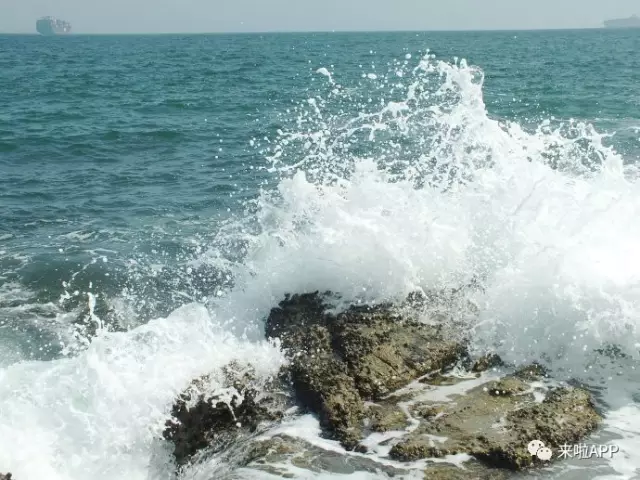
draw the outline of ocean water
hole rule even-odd
[[[456,286],[477,277],[483,289],[470,294],[481,313],[470,328],[474,350],[493,349],[509,361],[545,361],[557,378],[584,381],[594,392],[606,419],[599,439],[621,448],[612,459],[568,462],[543,473],[548,478],[640,478],[640,163],[640,31],[585,30],[544,32],[296,34],[277,35],[0,37],[0,471],[12,471],[16,480],[170,479],[167,446],[159,439],[172,401],[194,376],[218,370],[232,359],[253,362],[265,377],[285,362],[276,345],[262,339],[262,320],[285,293],[331,289],[356,302],[399,298],[412,290]],[[235,467],[215,458],[184,473],[183,479],[225,478]],[[287,428],[324,446],[312,418]],[[256,472],[241,471],[238,478],[260,478]],[[619,355],[601,354],[613,344]]]

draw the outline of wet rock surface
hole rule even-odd
[[[447,464],[435,464],[426,468],[424,472],[424,480],[504,480],[509,477],[507,472],[498,470],[488,470],[481,465],[471,462],[467,462],[463,469],[455,465]]]
[[[402,473],[403,469],[381,464],[372,459],[362,455],[356,456],[346,456],[333,450],[327,450],[311,444],[303,440],[285,435],[279,435],[258,441],[252,444],[242,464],[246,467],[250,467],[264,471],[287,478],[290,472],[283,465],[290,465],[295,468],[318,474],[327,473],[346,475],[358,472],[378,473],[382,472],[390,477],[397,476]]]
[[[532,381],[539,380],[549,377],[549,371],[543,366],[537,363],[534,363],[517,369],[513,375],[524,380]]]
[[[257,383],[250,368],[239,371],[238,365],[232,364],[225,371],[225,378],[221,389],[211,393],[210,387],[212,379],[208,376],[199,377],[181,394],[173,406],[170,419],[166,422],[163,437],[174,444],[174,455],[177,465],[183,465],[190,461],[192,457],[200,451],[207,450],[214,453],[227,447],[241,435],[254,432],[261,422],[274,422],[282,417],[280,405],[286,404],[286,399],[276,393],[275,384],[271,383],[269,391],[265,392]]]
[[[595,429],[601,420],[592,405],[590,395],[584,390],[568,387],[559,387],[548,390],[542,402],[537,402],[531,387],[514,376],[508,376],[498,381],[492,381],[478,386],[458,396],[451,402],[418,402],[412,409],[417,417],[425,418],[425,410],[434,409],[425,422],[421,422],[418,428],[391,449],[390,456],[399,460],[408,461],[466,453],[493,467],[516,470],[544,463],[528,452],[527,447],[532,440],[541,440],[548,448],[557,449],[564,444],[572,444],[585,437]]]
[[[471,369],[471,371],[479,373],[486,371],[492,368],[503,366],[504,364],[502,360],[498,355],[494,353],[490,353],[483,356],[476,360]]]
[[[314,293],[289,296],[271,311],[266,321],[266,337],[279,339],[289,361],[278,378],[260,384],[250,371],[231,364],[221,388],[207,390],[208,376],[197,380],[177,399],[163,436],[173,443],[177,465],[186,464],[204,449],[213,454],[224,450],[234,442],[247,442],[242,454],[236,455],[239,466],[265,471],[283,478],[294,478],[290,467],[312,472],[352,473],[356,471],[383,472],[390,476],[418,468],[430,479],[503,479],[512,471],[547,464],[526,450],[530,441],[539,440],[555,452],[563,444],[573,444],[585,439],[601,422],[587,390],[551,383],[548,371],[539,364],[507,367],[497,355],[491,353],[476,359],[470,359],[462,336],[454,336],[442,322],[447,316],[440,310],[436,317],[419,318],[410,311],[428,305],[429,296],[412,296],[400,305],[351,306],[337,313],[329,308],[330,295]],[[315,415],[329,440],[338,440],[345,452],[281,433],[265,438],[255,433],[268,431],[268,425],[307,412]]]
[[[409,470],[406,466],[393,466],[379,463],[363,455],[355,456],[346,456],[334,451],[323,449],[296,438],[284,435],[280,435],[255,442],[248,451],[242,462],[242,466],[262,471],[285,478],[294,478],[293,474],[283,465],[288,465],[317,474],[328,473],[342,475],[357,473],[383,474],[388,478],[405,478]],[[424,480],[502,480],[507,478],[507,472],[498,470],[489,470],[477,462],[467,462],[463,469],[454,464],[444,463],[431,463],[424,468]]]
[[[381,404],[383,405],[376,404],[374,405],[368,406],[366,413],[367,417],[369,420],[368,425],[371,431],[383,433],[384,432],[391,431],[404,430],[408,425],[409,420],[405,412],[396,405]]]
[[[376,400],[428,373],[446,368],[458,361],[464,352],[464,345],[444,337],[441,327],[408,320],[395,312],[391,305],[352,307],[336,315],[330,314],[322,296],[315,294],[295,295],[282,301],[278,308],[273,309],[266,322],[266,336],[280,338],[290,357],[293,387],[301,404],[319,415],[322,425],[334,434],[348,450],[363,449],[357,444],[362,437],[362,423],[364,419],[364,400]]]

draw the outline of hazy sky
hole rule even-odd
[[[600,26],[603,19],[629,16],[634,13],[640,14],[640,0],[365,0],[0,0],[0,32],[34,32],[36,18],[46,15],[53,15],[71,22],[75,33],[198,32],[345,30],[403,30],[561,28],[588,27]]]

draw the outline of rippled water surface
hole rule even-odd
[[[277,349],[261,340],[261,319],[285,292],[332,288],[353,299],[376,300],[396,298],[415,288],[435,288],[481,278],[485,289],[472,298],[482,313],[472,328],[476,348],[492,347],[512,360],[544,359],[559,376],[578,377],[600,391],[601,405],[608,413],[605,437],[621,444],[621,455],[588,471],[592,478],[638,478],[640,380],[635,363],[640,343],[640,200],[638,166],[640,150],[640,31],[589,30],[540,32],[299,34],[276,35],[0,37],[0,471],[11,470],[16,479],[157,478],[168,457],[158,439],[172,399],[192,377],[221,366],[232,359],[257,359],[266,376],[283,361]],[[612,362],[592,356],[604,344],[616,344],[629,356]]]

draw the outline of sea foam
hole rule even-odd
[[[188,304],[168,316],[124,332],[101,331],[74,357],[46,362],[19,362],[0,368],[0,467],[12,471],[16,479],[95,480],[163,478],[170,455],[159,438],[173,399],[195,376],[219,369],[233,359],[252,362],[262,376],[275,373],[284,360],[277,346],[262,339],[263,316],[287,293],[332,289],[349,301],[367,302],[400,298],[411,291],[456,287],[475,279],[480,287],[468,296],[479,308],[479,318],[467,320],[475,350],[492,349],[513,362],[544,361],[558,377],[578,378],[602,388],[600,399],[610,404],[608,427],[626,452],[608,463],[622,475],[628,475],[640,461],[635,444],[640,432],[634,400],[639,378],[634,364],[640,337],[640,255],[637,248],[640,237],[638,172],[607,145],[606,138],[587,123],[546,119],[533,128],[489,115],[483,101],[483,71],[462,61],[442,62],[428,54],[414,63],[408,56],[392,65],[388,72],[350,82],[324,66],[317,70],[327,84],[282,117],[286,125],[265,151],[275,188],[266,188],[241,219],[221,230],[218,240],[203,253],[201,261],[225,265],[234,285],[212,293],[206,305]],[[614,343],[626,359],[593,366],[597,348]],[[215,458],[186,472],[185,478],[207,478],[220,467]],[[294,470],[295,478],[310,478],[309,472]],[[254,471],[244,478],[270,478]],[[372,478],[357,474],[335,478]],[[309,435],[310,429],[298,428],[300,435]]]

